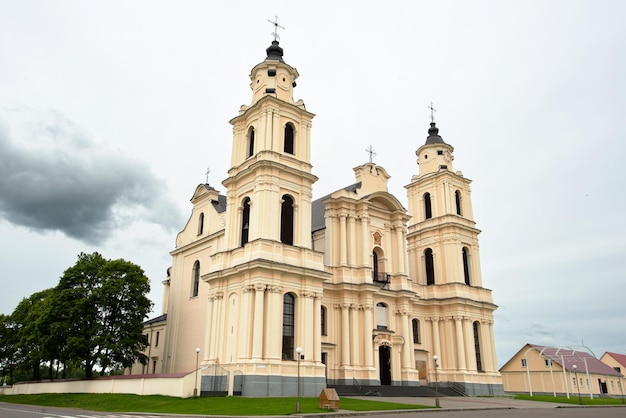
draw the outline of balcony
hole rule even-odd
[[[383,283],[387,284],[391,282],[390,281],[391,275],[385,272],[378,272],[374,271],[373,273],[372,271],[372,278],[375,283]]]

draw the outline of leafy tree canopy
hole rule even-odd
[[[6,371],[21,370],[20,377],[29,368],[32,372],[32,379],[39,379],[42,365],[51,379],[55,364],[57,373],[62,363],[64,373],[66,368],[81,363],[87,377],[91,377],[95,369],[101,372],[128,367],[138,360],[145,364],[148,360],[142,352],[147,345],[143,330],[143,322],[153,307],[147,296],[150,290],[149,281],[141,267],[123,259],[109,260],[95,252],[91,254],[80,253],[74,265],[65,270],[56,287],[36,293],[22,300],[11,315],[0,315],[0,366]]]

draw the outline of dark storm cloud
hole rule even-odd
[[[29,228],[36,231],[60,231],[69,236],[91,244],[100,243],[110,236],[116,227],[140,220],[158,223],[169,229],[168,220],[177,219],[173,206],[161,201],[163,184],[155,178],[145,164],[129,158],[120,151],[113,151],[100,146],[87,134],[69,120],[56,112],[34,112],[28,109],[13,109],[0,114],[0,123],[0,216],[11,223]]]

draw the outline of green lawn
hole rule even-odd
[[[139,412],[189,414],[222,415],[242,416],[285,415],[296,414],[296,398],[203,397],[182,399],[173,397],[108,394],[41,394],[39,395],[20,395],[0,396],[0,402],[85,409],[106,412]],[[426,406],[343,398],[339,402],[340,410],[363,411],[372,411],[431,408]],[[301,398],[301,413],[311,413],[330,412],[318,407],[318,398]]]
[[[532,397],[527,394],[519,394],[514,397],[514,399],[561,403],[579,405],[579,399],[577,394],[571,395],[569,399],[565,396],[558,396],[556,397],[548,395],[533,395]],[[583,405],[622,405],[625,401],[621,398],[618,399],[614,398],[600,398],[594,397],[594,399],[590,399],[588,395],[580,397],[580,399]]]

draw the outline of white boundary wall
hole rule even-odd
[[[200,389],[200,373],[198,373],[198,381],[195,381],[196,372],[175,374],[135,375],[100,377],[82,380],[63,380],[28,382],[19,383],[12,386],[0,387],[0,394],[9,395],[55,393],[111,393],[145,395],[161,395],[185,398],[193,396],[194,388]]]

